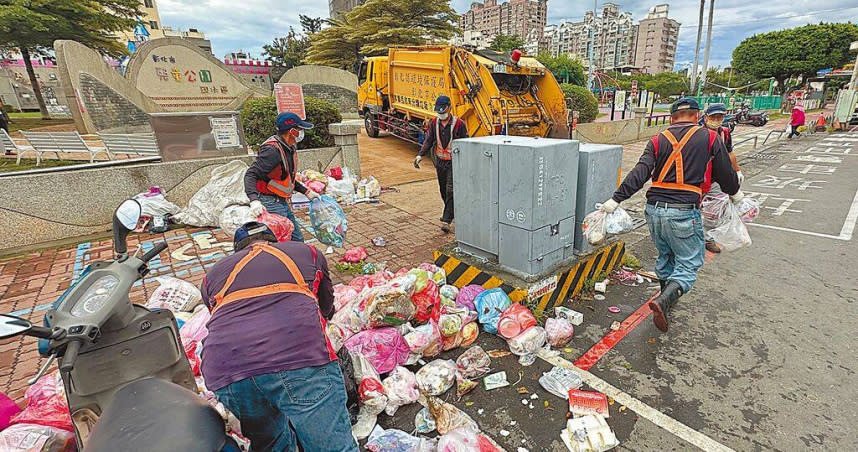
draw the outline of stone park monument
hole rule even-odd
[[[300,84],[304,95],[316,97],[330,102],[336,105],[344,120],[358,118],[357,99],[358,80],[356,75],[350,72],[332,67],[313,65],[304,65],[290,69],[280,78],[279,83],[295,83]]]

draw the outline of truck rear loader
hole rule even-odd
[[[358,71],[359,82],[358,101],[360,114],[364,119],[367,135],[377,137],[381,131],[386,131],[402,139],[418,144],[429,119],[435,116],[433,108],[438,95],[448,95],[452,104],[451,114],[463,120],[471,137],[503,134],[508,135],[565,138],[569,138],[569,118],[563,92],[551,72],[533,58],[523,57],[514,51],[512,56],[489,51],[473,51],[454,46],[391,47],[387,56],[365,58]]]

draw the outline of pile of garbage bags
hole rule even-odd
[[[325,194],[344,205],[349,205],[377,197],[381,194],[381,186],[377,179],[371,176],[360,180],[346,167],[333,167],[324,173],[309,169],[299,172],[296,179],[309,188],[320,194]]]

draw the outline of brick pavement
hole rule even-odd
[[[106,239],[24,254],[0,260],[0,313],[12,313],[39,323],[46,310],[70,285],[87,264],[97,260],[108,260],[112,258],[112,240]],[[345,208],[349,224],[346,245],[328,256],[334,282],[347,282],[353,276],[339,273],[332,267],[348,247],[366,246],[371,262],[385,262],[395,270],[432,260],[432,251],[453,238],[440,232],[435,223],[411,214],[391,204],[383,202],[377,204],[362,204]],[[155,278],[165,275],[173,275],[199,285],[208,269],[221,257],[231,251],[231,238],[219,229],[203,228],[181,228],[162,234],[136,234],[129,239],[130,250],[140,244],[146,249],[157,241],[166,240],[170,248],[150,263],[151,273],[131,291],[131,300],[135,303],[144,303],[158,284]],[[26,380],[32,377],[44,361],[36,352],[36,340],[27,336],[0,341],[0,390],[20,403],[27,387]],[[372,238],[383,236],[387,243],[385,247],[376,247],[371,242]],[[305,211],[298,214],[301,222],[306,225],[310,222]],[[315,241],[314,245],[323,253],[327,247]]]

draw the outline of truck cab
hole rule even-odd
[[[374,114],[387,110],[386,100],[387,96],[388,61],[388,57],[384,56],[365,58],[361,63],[358,72],[358,99],[359,113],[363,118],[367,112]]]

